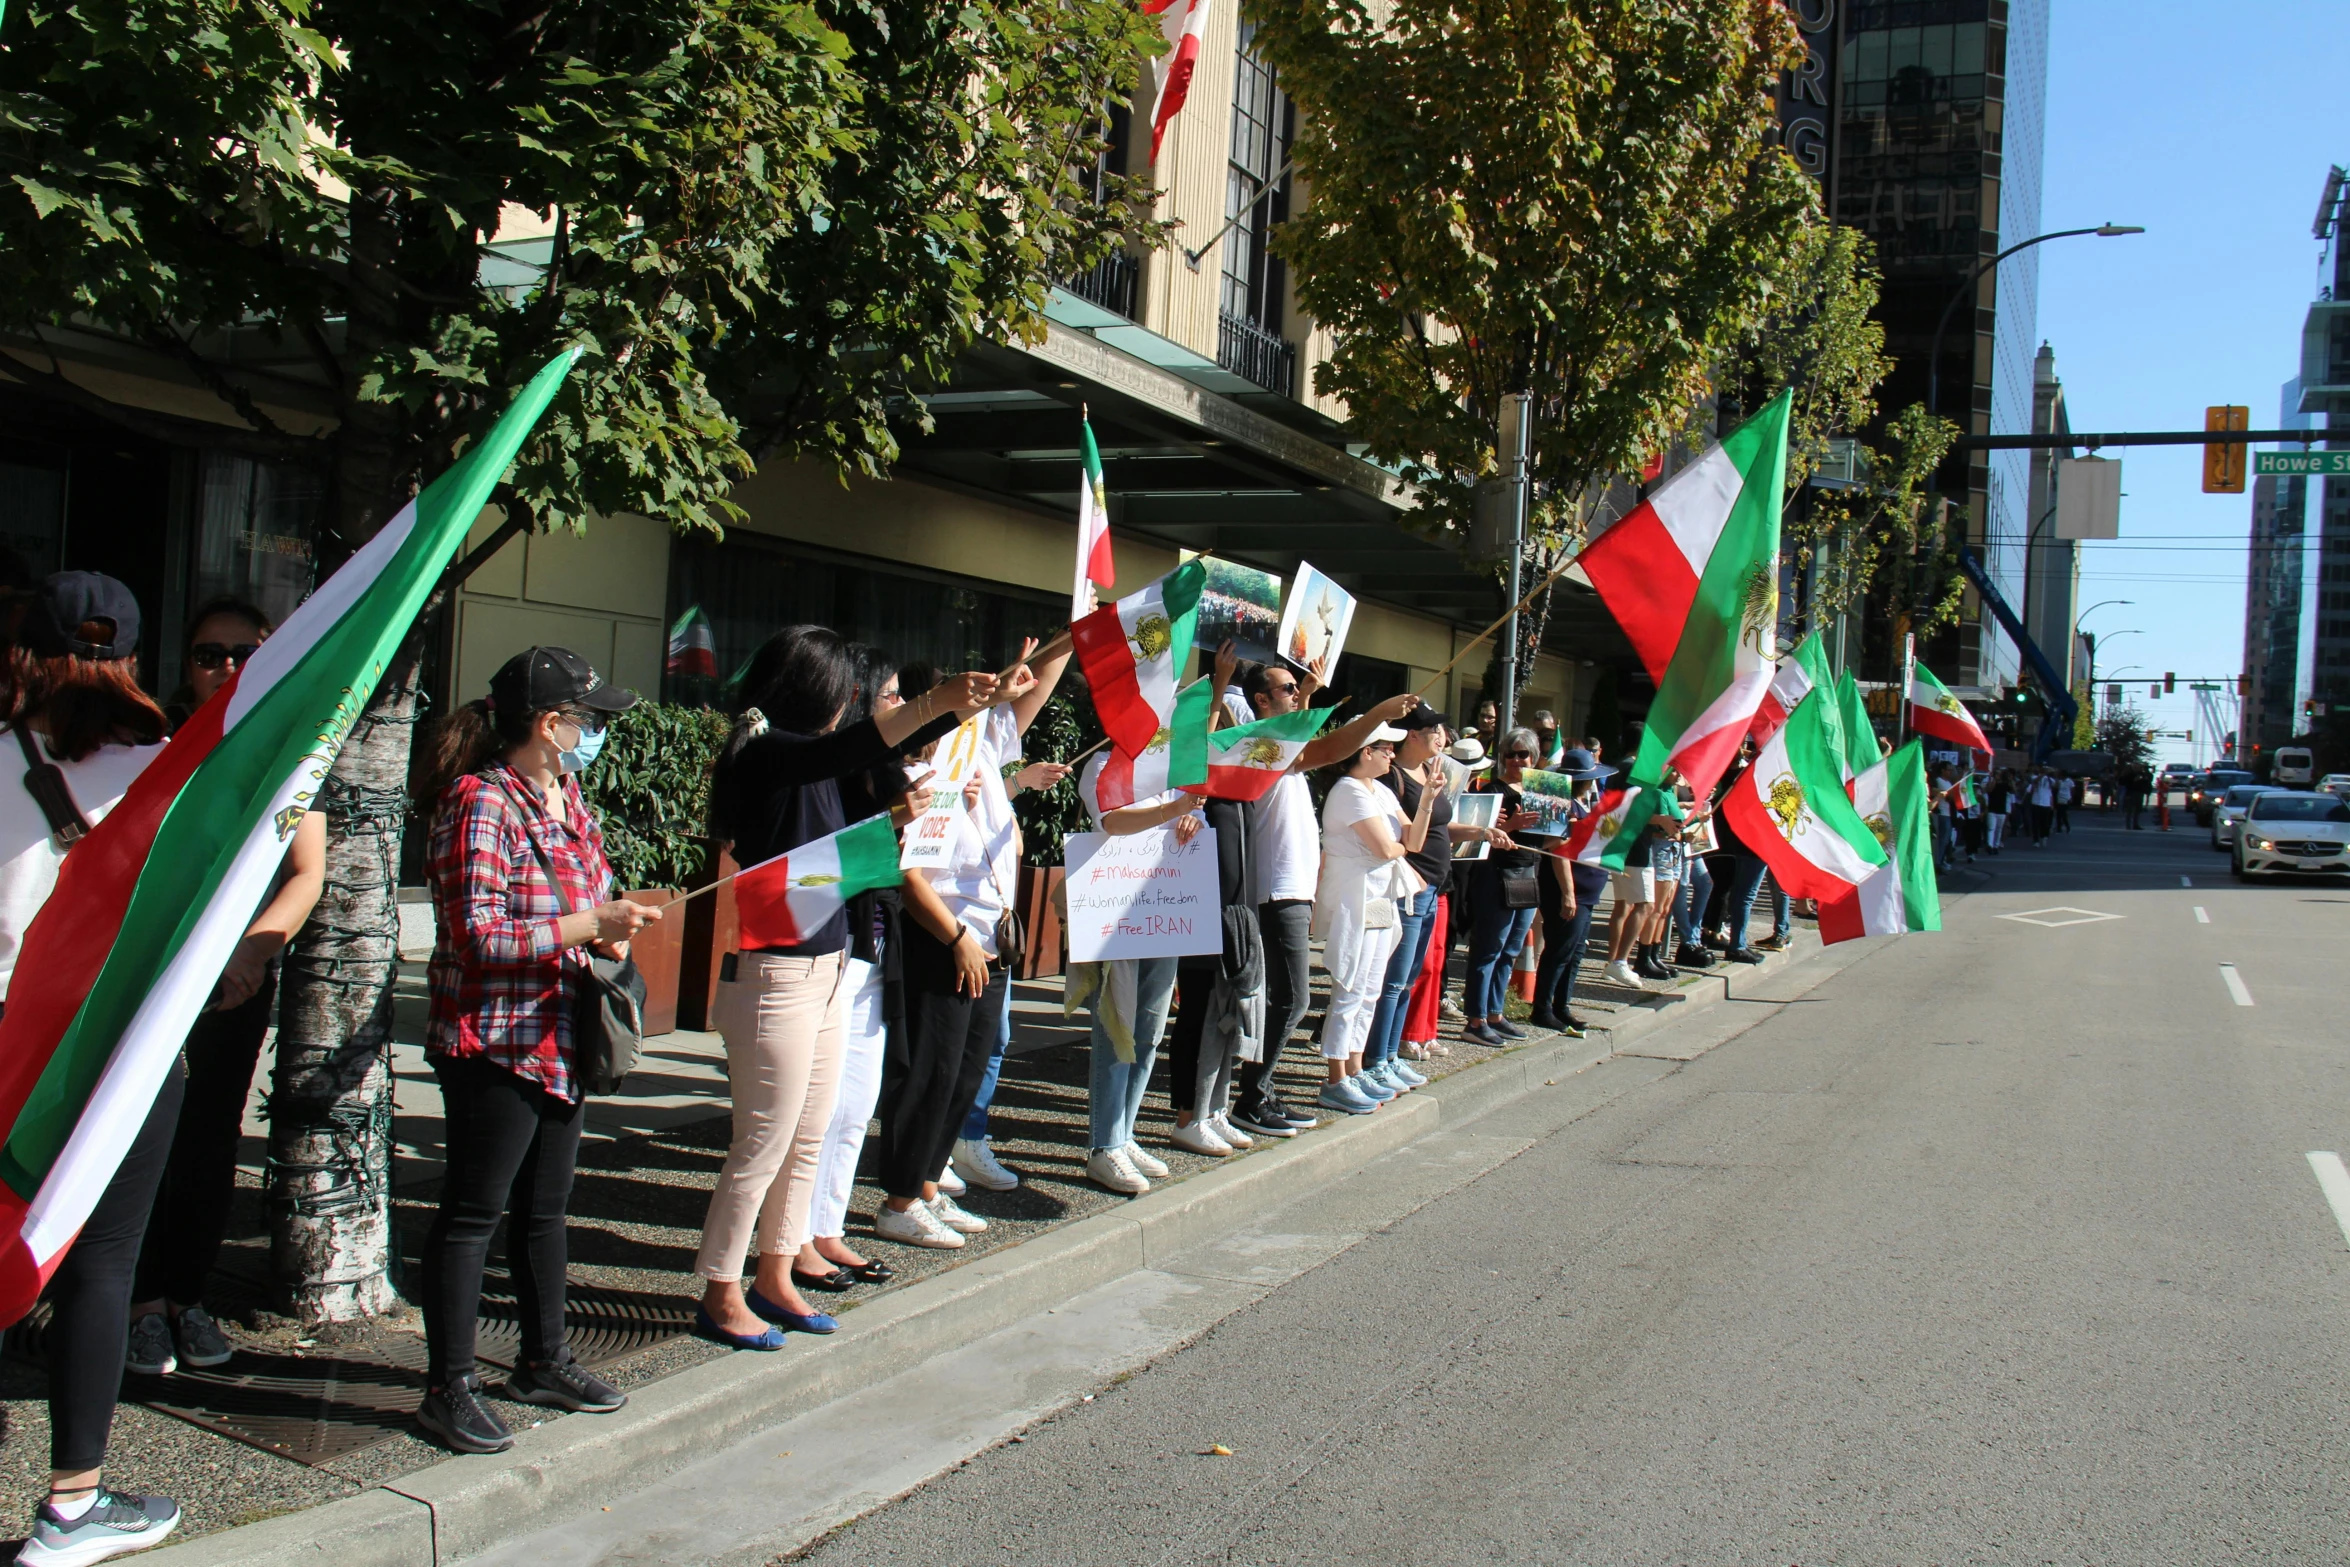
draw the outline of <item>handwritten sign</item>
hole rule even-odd
[[[987,715],[982,714],[964,722],[939,742],[930,771],[919,782],[934,791],[931,807],[906,825],[901,856],[901,869],[941,869],[949,863],[954,844],[954,836],[965,813],[962,787],[976,766],[981,748],[981,726]]]
[[[1088,962],[1219,953],[1223,947],[1215,830],[1203,829],[1187,843],[1176,843],[1172,825],[1130,835],[1074,834],[1066,839],[1067,926],[1071,961]]]

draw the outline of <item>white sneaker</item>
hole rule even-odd
[[[1171,1168],[1164,1162],[1134,1143],[1129,1143],[1121,1150],[1127,1162],[1142,1175],[1151,1179],[1165,1179],[1171,1175]]]
[[[964,1182],[992,1191],[1007,1191],[1019,1187],[1020,1177],[997,1160],[986,1138],[957,1139],[949,1164]]]
[[[1246,1149],[1253,1146],[1254,1138],[1238,1130],[1231,1122],[1227,1112],[1221,1112],[1208,1119],[1208,1124],[1218,1136],[1236,1149]]]
[[[1206,1120],[1196,1119],[1188,1124],[1176,1127],[1170,1132],[1170,1141],[1177,1146],[1193,1152],[1214,1157],[1222,1157],[1232,1155],[1236,1150],[1219,1136]]]
[[[929,1204],[933,1217],[951,1231],[964,1235],[984,1233],[988,1228],[988,1221],[970,1213],[958,1206],[953,1198],[943,1193]]]
[[[1123,1149],[1095,1149],[1090,1152],[1085,1169],[1088,1179],[1110,1191],[1124,1195],[1141,1195],[1150,1189],[1148,1180],[1134,1168]]]
[[[968,1189],[963,1178],[956,1173],[951,1157],[949,1163],[942,1169],[935,1183],[943,1194],[958,1197],[965,1194]]]
[[[874,1233],[879,1237],[910,1245],[932,1249],[961,1249],[966,1243],[961,1235],[945,1227],[926,1204],[918,1200],[901,1212],[883,1204],[874,1219]]]
[[[1608,982],[1635,989],[1645,989],[1645,983],[1626,959],[1619,959],[1607,964],[1603,972]]]
[[[1458,1003],[1448,996],[1440,1001],[1440,1015],[1443,1019],[1454,1022],[1465,1022],[1466,1014]]]

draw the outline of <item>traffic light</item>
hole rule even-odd
[[[2163,687],[2159,684],[2155,684],[2150,687],[2150,699],[2158,699],[2164,694]]]
[[[2208,444],[2204,447],[2203,488],[2204,493],[2240,494],[2245,492],[2248,446],[2241,444]],[[2245,430],[2249,424],[2249,407],[2236,405],[2206,407],[2206,431]]]
[[[2163,677],[2162,687],[2164,695],[2175,694],[2176,678],[2174,672],[2166,672]]]
[[[2237,687],[2236,694],[2240,697],[2249,696],[2250,683],[2248,674],[2239,674],[2236,681]]]

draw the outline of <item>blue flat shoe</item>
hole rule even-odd
[[[745,1291],[747,1304],[754,1313],[764,1319],[795,1331],[821,1335],[833,1333],[837,1327],[837,1321],[829,1315],[821,1313],[802,1314],[789,1311],[763,1297],[754,1287]]]
[[[774,1351],[784,1349],[788,1343],[787,1335],[775,1328],[769,1328],[757,1335],[736,1334],[721,1328],[704,1309],[697,1308],[694,1331],[697,1336],[730,1348],[759,1351]]]

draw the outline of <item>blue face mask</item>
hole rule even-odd
[[[603,747],[608,731],[602,728],[590,730],[583,726],[580,731],[580,738],[574,747],[558,752],[558,761],[562,771],[571,774],[580,774],[593,764]]]

